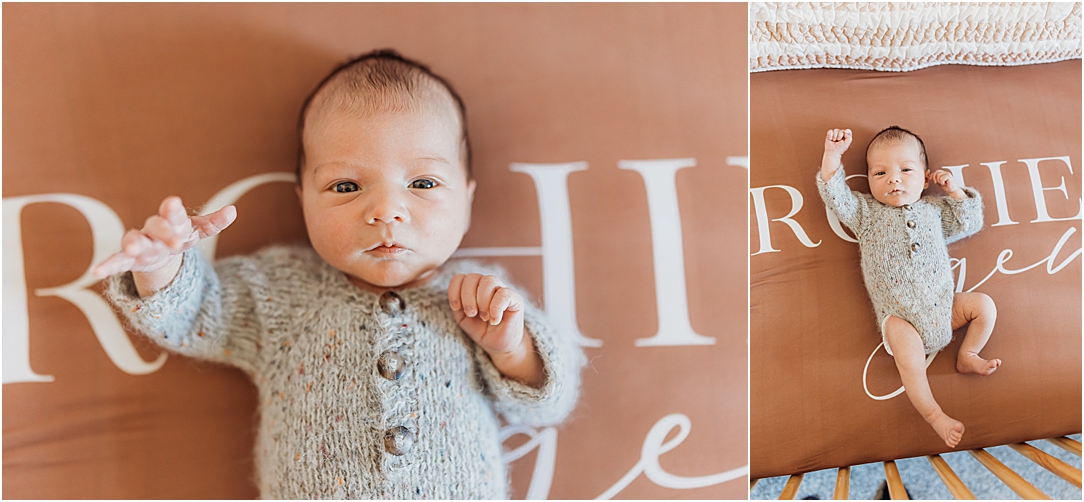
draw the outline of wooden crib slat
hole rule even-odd
[[[795,498],[801,483],[804,477],[804,473],[803,473],[790,476],[778,499],[781,500],[792,500]]]
[[[940,455],[931,455],[926,457],[942,480],[953,497],[957,500],[976,500],[976,498],[968,488]]]
[[[833,500],[849,500],[850,466],[838,468]]]
[[[901,477],[897,466],[894,461],[889,460],[883,463],[886,476],[887,485],[891,500],[909,500]]]
[[[1051,472],[1080,488],[1081,488],[1081,470],[1075,468],[1057,458],[1050,455],[1045,452],[1026,443],[1009,444],[1009,446],[1022,455]]]
[[[1046,500],[1051,499],[1028,482],[1018,474],[1010,469],[989,453],[982,449],[968,450],[970,454],[1011,489],[1024,499],[1033,499]]]
[[[1081,442],[1072,439],[1067,437],[1058,437],[1054,438],[1048,438],[1047,441],[1065,450],[1078,456],[1082,456],[1081,446]]]

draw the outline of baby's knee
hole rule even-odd
[[[968,293],[956,293],[953,304],[954,318],[958,315],[962,315],[968,321],[983,317],[991,318],[996,317],[996,306],[991,297],[984,293],[974,292]]]
[[[991,297],[984,293],[972,293],[975,295],[974,300],[974,307],[978,316],[987,317],[991,318],[996,317],[997,311],[996,306]]]

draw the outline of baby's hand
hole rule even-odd
[[[959,198],[956,192],[960,189],[956,184],[954,178],[950,172],[945,170],[930,171],[930,180],[940,187],[946,194]],[[958,195],[963,195],[962,193]]]
[[[844,152],[848,149],[852,142],[852,133],[850,129],[832,129],[827,132],[825,143],[825,156],[831,155],[839,159]]]
[[[852,134],[850,129],[832,129],[827,132],[825,143],[825,150],[822,159],[820,177],[823,182],[827,182],[837,173],[841,166],[841,159],[842,155],[849,147],[852,141]]]
[[[521,349],[524,335],[524,324],[523,315],[525,303],[523,297],[516,291],[505,286],[498,278],[489,275],[473,274],[457,274],[451,278],[448,291],[449,303],[453,311],[454,318],[459,325],[475,342],[492,355],[510,353]]]
[[[456,274],[450,281],[448,292],[449,303],[455,320],[471,339],[487,352],[495,367],[505,376],[539,389],[544,380],[543,362],[535,349],[534,343],[524,330],[524,317],[525,301],[519,293],[507,287],[497,277],[478,274]]]
[[[164,199],[159,208],[158,214],[147,219],[142,230],[129,230],[122,239],[122,250],[109,257],[92,270],[95,277],[100,278],[128,271],[147,273],[159,272],[177,261],[176,256],[196,245],[200,240],[217,234],[231,224],[236,218],[236,209],[231,205],[205,216],[187,216],[180,197],[172,196]]]

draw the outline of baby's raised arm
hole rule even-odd
[[[841,166],[841,160],[842,154],[850,147],[852,140],[852,133],[850,129],[833,129],[828,131],[826,136],[824,153],[822,158],[821,175],[821,181],[828,182]]]
[[[148,218],[142,230],[129,230],[122,239],[122,249],[95,267],[93,272],[96,277],[101,278],[131,270],[136,288],[141,297],[149,296],[170,284],[180,270],[183,252],[195,246],[200,240],[217,234],[231,224],[236,218],[235,206],[227,206],[205,216],[187,216],[180,197],[170,196],[163,200],[156,215]]]

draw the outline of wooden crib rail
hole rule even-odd
[[[1048,500],[1048,496],[982,448],[968,451],[976,460],[1023,499],[1034,500]],[[1082,486],[1080,470],[1049,454],[1027,443],[1017,443],[1006,445],[1031,461],[1079,488]],[[963,481],[940,455],[930,455],[926,457],[952,496],[958,500],[975,500],[975,496]],[[907,500],[908,496],[902,479],[895,461],[890,460],[883,463],[890,498],[894,500]],[[841,467],[837,471],[833,500],[847,500],[850,494],[850,467]],[[779,496],[779,500],[793,500],[797,495],[805,473],[798,473],[790,476]],[[1081,455],[1081,442],[1067,437],[1048,438],[1044,440],[1080,457]],[[750,479],[750,493],[757,483],[759,479]]]
[[[897,466],[893,460],[883,462],[886,477],[886,481],[891,500],[909,500],[908,496]]]
[[[1051,498],[1047,496],[1028,482],[1021,476],[1010,469],[992,455],[983,449],[968,450],[968,452],[993,474],[1024,499],[1031,500],[1047,500]]]
[[[959,477],[940,455],[931,455],[926,457],[932,465],[934,469],[945,484],[953,498],[957,500],[976,500],[976,498]]]
[[[801,483],[804,477],[804,473],[801,473],[790,476],[779,497],[779,500],[794,500]]]
[[[849,499],[850,467],[842,467],[838,469],[836,483],[833,498],[837,500],[845,500]]]
[[[1045,440],[1063,449],[1080,457],[1082,455],[1081,448],[1081,442],[1075,440],[1067,437],[1060,437],[1056,438],[1050,438]]]
[[[1025,443],[1018,443],[1008,445],[1020,454],[1058,476],[1080,488],[1082,487],[1081,471],[1035,447]]]

